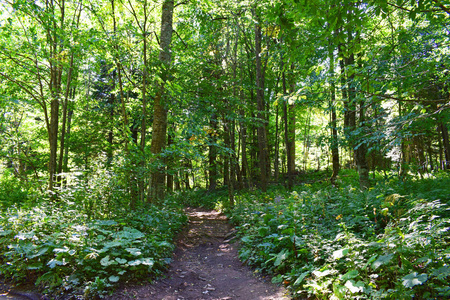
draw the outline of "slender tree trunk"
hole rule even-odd
[[[58,27],[56,20],[52,19],[50,27],[48,30],[47,38],[50,48],[50,52],[52,59],[50,62],[50,81],[49,86],[51,98],[50,108],[49,137],[50,154],[49,165],[49,183],[48,190],[53,192],[55,177],[57,170],[57,160],[59,121],[59,113],[61,89],[62,66],[59,55],[61,50],[59,42]],[[60,21],[60,30],[62,30],[64,25],[64,3],[60,7],[61,12]],[[46,3],[47,7],[51,12],[55,13],[55,4],[51,1]],[[55,199],[55,195],[53,193],[51,198]]]
[[[62,173],[64,157],[65,142],[66,128],[68,109],[68,105],[71,88],[72,79],[73,65],[74,60],[73,58],[73,54],[72,52],[71,56],[69,69],[67,77],[66,88],[64,97],[62,118],[63,117],[61,129],[60,146],[60,150],[58,166],[58,174]],[[62,176],[58,176],[59,179]]]
[[[279,107],[277,104],[276,108],[275,117],[275,150],[274,148],[275,153],[274,172],[275,180],[278,181],[279,177]]]
[[[217,149],[216,145],[217,139],[215,135],[217,130],[217,116],[214,112],[211,117],[210,123],[211,131],[209,135],[210,139],[210,145],[208,146],[209,150],[208,152],[209,166],[209,183],[208,190],[211,191],[216,189],[217,185]]]
[[[154,102],[153,129],[151,147],[151,152],[157,157],[162,151],[165,145],[167,132],[167,105],[164,101],[167,97],[164,84],[168,76],[168,70],[171,60],[171,53],[170,46],[172,38],[173,26],[172,28],[173,18],[174,0],[165,0],[162,7],[160,43],[160,48],[159,59],[162,65],[162,82],[159,86]],[[150,201],[155,201],[164,197],[164,186],[165,176],[163,168],[159,168],[151,173],[151,180]]]
[[[67,126],[67,130],[66,134],[67,138],[70,138],[71,130],[71,126],[73,113],[73,109],[69,109],[68,114]],[[67,146],[66,145],[64,153],[63,170],[64,172],[68,172],[68,159],[69,147]],[[75,88],[72,90],[74,90],[72,95],[74,96],[75,94]]]
[[[250,174],[249,170],[247,154],[247,127],[241,119],[240,123],[240,127],[241,149],[241,160],[242,164],[241,168],[241,172],[240,172],[244,182],[242,187],[248,188],[249,186],[250,181],[249,174]],[[243,120],[244,113],[245,112],[241,111],[241,116]]]
[[[339,172],[340,166],[339,156],[338,135],[337,127],[336,102],[336,89],[334,73],[334,48],[331,46],[329,55],[330,59],[330,96],[331,118],[330,122],[331,132],[331,141],[332,163],[332,175],[329,181],[334,185]]]
[[[140,156],[139,161],[140,171],[145,169],[146,156],[145,153],[146,140],[147,122],[147,91],[148,69],[148,61],[147,56],[148,49],[147,32],[147,17],[148,19],[147,10],[147,1],[144,1],[144,17],[142,29],[143,41],[143,60],[144,64],[143,68],[142,97],[142,116],[141,127],[140,142],[141,158]],[[137,175],[138,178],[139,198],[142,203],[145,201],[145,190],[146,190],[144,174],[142,173]]]
[[[288,187],[289,191],[293,188],[294,174],[295,163],[292,162],[294,153],[293,155],[292,151],[296,149],[291,145],[296,142],[292,140],[291,129],[292,127],[289,121],[288,100],[283,101],[284,125],[284,130],[286,154],[287,167]],[[283,93],[285,95],[287,95],[287,89],[285,72],[283,71],[282,77]]]
[[[445,124],[441,122],[440,125],[441,132],[442,136],[442,143],[445,156],[445,161],[443,164],[443,169],[447,170],[450,169],[450,146],[448,129],[446,125],[447,124]]]
[[[166,184],[168,193],[173,192],[174,188],[174,177],[171,172],[171,174],[167,174],[167,180]],[[173,131],[175,130],[175,126],[176,125],[172,124],[172,130],[169,130],[168,137],[168,144],[169,146],[173,144],[174,140],[174,136]],[[166,164],[167,164],[169,168],[173,165],[173,161],[172,157],[167,157],[166,160],[167,160]]]
[[[257,129],[258,142],[259,154],[258,158],[259,160],[259,166],[261,185],[263,191],[266,191],[267,187],[268,179],[268,170],[267,166],[268,162],[268,148],[266,132],[266,115],[264,99],[264,82],[262,70],[261,56],[261,44],[262,38],[261,27],[259,23],[255,23],[255,41],[256,83],[257,91],[256,95],[257,109],[257,118],[259,121]]]

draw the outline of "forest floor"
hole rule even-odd
[[[189,222],[177,237],[173,260],[163,278],[151,283],[132,284],[124,283],[110,296],[103,298],[111,300],[139,299],[160,300],[287,300],[291,298],[285,288],[271,284],[271,278],[256,274],[238,259],[238,242],[233,242],[234,229],[228,222],[226,216],[216,211],[195,208],[187,208],[186,212],[189,217]],[[12,289],[0,283],[0,300],[19,300],[30,299],[34,300],[49,299],[36,293]]]
[[[282,287],[272,284],[270,278],[255,275],[253,271],[242,263],[238,258],[237,242],[233,243],[232,239],[234,231],[224,215],[212,210],[188,208],[186,211],[189,217],[189,223],[179,235],[173,260],[165,277],[151,284],[131,286],[123,286],[107,299],[113,300],[132,299],[177,300],[232,300],[236,299],[249,300],[284,300],[291,299],[286,290]]]

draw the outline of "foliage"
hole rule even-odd
[[[78,185],[82,180],[77,181],[73,188],[68,187],[63,191],[61,199],[58,203],[52,203],[47,200],[31,205],[20,206],[19,202],[3,210],[0,219],[0,276],[18,283],[32,280],[43,290],[54,295],[61,293],[83,294],[87,297],[104,294],[120,280],[134,280],[158,276],[169,262],[173,247],[172,241],[176,232],[185,222],[186,218],[174,199],[165,201],[161,206],[141,206],[132,211],[128,209],[122,209],[116,204],[107,208],[107,212],[103,212],[103,204],[124,194],[117,186],[112,185],[113,181],[99,170],[89,176],[82,179],[90,183]]]
[[[6,209],[10,205],[16,203],[20,203],[26,200],[28,196],[28,192],[18,178],[14,177],[9,170],[5,170],[0,178],[0,209]]]
[[[176,192],[167,199],[174,197],[181,204],[188,207],[200,207],[208,209],[219,209],[225,205],[228,201],[228,190],[224,189],[210,191],[203,189],[195,189],[191,190]]]
[[[410,299],[415,298],[428,299],[445,298],[450,295],[449,276],[450,253],[448,248],[450,223],[448,201],[450,175],[440,173],[437,180],[446,192],[436,193],[433,188],[419,192],[413,189],[426,183],[426,179],[400,183],[396,180],[381,182],[367,191],[359,191],[351,186],[331,187],[320,184],[305,184],[290,193],[281,191],[268,194],[246,193],[238,197],[236,208],[230,212],[232,220],[237,223],[241,240],[240,258],[261,271],[276,275],[274,282],[285,282],[296,296],[314,296],[320,299]],[[447,198],[438,198],[445,194]],[[410,194],[402,194],[408,190]]]

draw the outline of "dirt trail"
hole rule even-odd
[[[185,229],[180,233],[173,261],[165,279],[161,279],[153,284],[132,287],[128,286],[122,288],[106,299],[114,300],[125,299],[177,300],[232,300],[236,299],[249,300],[286,300],[291,299],[285,289],[271,284],[269,279],[256,277],[249,268],[241,263],[238,258],[237,245],[230,242],[233,231],[225,216],[215,211],[188,208],[189,222]]]

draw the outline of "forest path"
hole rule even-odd
[[[128,299],[175,300],[232,300],[236,299],[247,300],[286,300],[291,299],[284,288],[273,285],[268,278],[261,278],[254,275],[251,269],[239,262],[237,245],[229,242],[234,230],[225,216],[217,211],[193,208],[187,208],[186,212],[189,217],[189,223],[179,235],[173,261],[165,277],[152,284],[136,286],[124,286],[107,299],[113,300]]]

